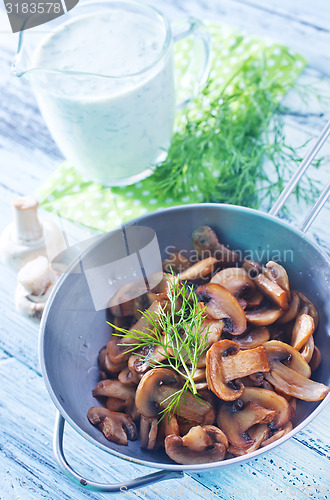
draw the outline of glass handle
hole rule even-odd
[[[177,108],[181,109],[188,103],[197,96],[199,92],[205,85],[209,74],[211,59],[211,36],[206,27],[201,21],[192,17],[187,18],[182,26],[175,25],[173,28],[173,39],[175,44],[186,38],[194,38],[194,43],[191,52],[189,65],[182,78],[181,82],[179,82],[179,87],[183,87],[182,92],[184,92],[184,88],[189,89],[189,95],[185,97],[177,104]]]

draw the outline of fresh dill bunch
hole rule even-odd
[[[152,368],[169,368],[176,372],[182,379],[182,386],[179,390],[162,401],[165,408],[160,412],[163,418],[166,414],[169,419],[176,413],[180,402],[189,391],[195,396],[196,400],[200,400],[195,383],[193,379],[197,369],[198,361],[207,348],[209,327],[203,326],[206,308],[201,308],[196,295],[190,286],[174,278],[169,284],[168,303],[160,306],[157,312],[147,310],[140,312],[150,327],[143,330],[127,329],[116,326],[108,322],[115,330],[114,334],[123,338],[127,337],[138,341],[138,345],[129,342],[121,344],[130,348],[126,352],[134,352],[142,349],[146,346],[156,346],[166,359],[158,361],[151,355],[138,353],[140,357]]]
[[[160,197],[170,196],[179,200],[188,195],[196,202],[217,202],[259,208],[261,203],[266,211],[270,208],[292,175],[302,159],[298,151],[287,144],[284,129],[284,116],[287,110],[281,103],[281,99],[293,86],[267,79],[265,62],[258,67],[254,67],[252,58],[246,62],[224,87],[218,89],[215,82],[209,81],[200,98],[202,110],[186,109],[183,126],[174,133],[167,158],[154,172],[153,177],[155,194]],[[319,191],[317,183],[306,177],[295,191],[297,200],[301,198],[308,202],[315,198]],[[320,160],[313,165],[319,166]]]

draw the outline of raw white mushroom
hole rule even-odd
[[[48,261],[45,256],[39,256],[23,266],[19,272],[17,277],[18,283],[15,295],[15,304],[18,312],[36,321],[40,320],[46,303],[51,291],[60,275],[51,269]]]
[[[0,256],[5,263],[17,271],[21,269],[25,264],[38,256],[42,255],[48,257],[49,262],[61,252],[65,249],[65,242],[61,231],[58,226],[48,219],[39,219],[37,214],[38,202],[34,197],[20,197],[13,200],[12,204],[14,212],[14,222],[7,226],[0,237]]]

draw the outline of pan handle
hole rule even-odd
[[[306,171],[325,142],[330,134],[330,121],[328,121],[324,128],[311,149],[306,155],[302,162],[300,166],[296,171],[279,197],[269,212],[269,216],[270,215],[276,216],[279,211],[283,206],[303,175]],[[315,217],[318,212],[313,216]],[[314,220],[312,219],[309,224]],[[304,229],[307,230],[307,227]]]
[[[183,471],[160,471],[136,478],[130,481],[112,484],[100,483],[88,480],[84,478],[73,469],[68,462],[64,454],[63,447],[63,440],[65,420],[59,412],[57,412],[54,430],[54,434],[53,447],[55,458],[60,468],[65,475],[74,482],[88,490],[106,492],[125,492],[131,489],[149,485],[164,480],[172,479],[173,478],[178,479],[183,477]]]

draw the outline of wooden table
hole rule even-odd
[[[38,359],[38,326],[15,313],[13,302],[16,276],[12,271],[1,265],[0,274],[0,494],[1,500],[32,499],[77,500],[87,498],[106,498],[107,495],[88,492],[68,481],[58,469],[54,461],[52,450],[52,432],[54,423],[55,409],[41,377]],[[210,472],[189,474],[180,480],[171,480],[138,490],[113,494],[119,498],[132,497],[153,499],[202,498],[207,499],[276,498],[285,499],[330,498],[330,477],[329,473],[330,445],[329,433],[330,405],[307,427],[293,438],[272,452],[241,465]],[[154,0],[154,4],[164,11],[173,20],[188,14],[229,24],[258,35],[270,37],[299,51],[308,58],[309,64],[303,78],[306,82],[317,81],[322,93],[329,95],[330,59],[330,4],[324,0],[267,0],[170,0],[166,1]],[[18,37],[10,33],[7,20],[3,14],[0,18],[0,192],[1,219],[0,230],[11,220],[10,201],[14,196],[32,194],[63,159],[49,134],[39,113],[33,96],[27,84],[11,75],[10,68]],[[69,460],[79,466],[79,471],[87,477],[99,481],[121,481],[153,471],[118,459],[94,447],[70,428],[66,430],[65,443]],[[288,138],[293,146],[301,145],[305,139],[318,135],[329,116],[330,103],[311,101],[303,110],[290,95],[288,99],[292,109],[286,118]],[[328,205],[309,232],[310,237],[317,240],[326,250],[330,241]],[[322,171],[312,173],[324,182],[329,178],[329,163],[324,163]],[[329,143],[324,149],[324,153],[330,153]]]

